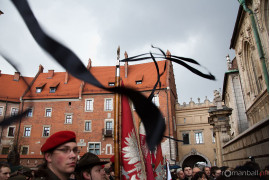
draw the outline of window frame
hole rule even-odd
[[[32,129],[31,125],[26,125],[28,126],[24,126],[23,137],[30,137],[31,135],[31,129]],[[29,132],[29,136],[26,136],[26,128],[30,128]]]
[[[190,139],[190,132],[188,132],[184,131],[186,132],[181,132],[183,141],[183,145],[190,145],[191,144]],[[187,134],[188,134],[188,144],[185,144],[184,141],[184,136],[182,135]]]
[[[201,130],[197,131],[194,131],[194,136],[195,144],[204,144],[204,142],[203,131]],[[199,140],[198,138],[199,142],[197,142],[197,135],[195,134],[201,134],[201,136],[198,136]]]
[[[90,144],[94,144],[94,152],[91,152],[97,155],[101,155],[101,142],[88,142],[88,144],[87,151],[90,152]],[[99,144],[99,154],[96,154],[95,152],[96,150],[95,145],[98,144]]]
[[[84,132],[92,132],[92,120],[85,120],[84,123]],[[90,130],[86,130],[86,123],[90,123]]]
[[[16,126],[8,126],[7,130],[8,128],[7,133],[7,137],[10,138],[14,138],[15,136],[15,134]],[[10,128],[14,128],[13,131],[13,136],[9,136],[9,134]]]
[[[52,108],[45,108],[45,117],[52,117]],[[47,110],[50,110],[50,116],[47,116]]]
[[[1,155],[8,155],[9,153],[10,148],[6,146],[2,147],[1,151]],[[7,149],[7,153],[3,153],[4,148],[5,149]]]
[[[33,108],[28,108],[32,110],[28,112],[26,116],[29,117],[33,117]],[[29,112],[31,112],[31,116],[29,116]]]
[[[93,112],[94,110],[94,98],[87,98],[89,99],[85,99],[85,112]],[[89,109],[87,109],[88,105],[87,104],[88,100],[90,102]],[[91,106],[92,104],[92,108],[91,110]]]
[[[49,137],[51,133],[51,126],[49,125],[43,125],[42,132],[42,137]],[[44,136],[44,132],[45,128],[49,128],[49,134],[46,136]]]
[[[0,106],[0,110],[1,108],[0,112],[0,116],[4,116],[4,106]]]
[[[104,111],[113,111],[113,107],[114,109],[113,104],[113,98],[104,98]],[[107,103],[109,99],[111,102],[111,109],[107,109]],[[109,106],[109,105],[108,104],[108,106]]]
[[[11,107],[10,114],[11,117],[16,116],[19,112],[19,108],[15,107]],[[16,110],[13,112],[13,111],[15,108]]]
[[[109,154],[108,155],[114,154],[112,152],[112,144],[106,144],[106,149],[105,147],[106,151],[105,149],[105,154]],[[108,148],[109,146],[109,153],[108,151],[107,147]]]
[[[72,124],[73,122],[73,113],[66,113],[65,116],[65,120],[64,124]],[[71,116],[70,119],[71,122],[67,122],[67,117],[70,116]]]
[[[21,146],[21,149],[20,154],[23,155],[28,155],[29,153],[29,145],[25,145]],[[27,148],[27,153],[25,154],[23,154],[23,149],[26,148]]]

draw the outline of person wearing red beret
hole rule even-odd
[[[78,153],[78,148],[76,142],[76,136],[74,132],[70,131],[59,131],[50,136],[46,141],[41,148],[41,151],[44,155],[45,163],[41,166],[36,174],[38,175],[37,179],[58,180],[65,180],[69,179],[70,174],[74,172],[76,166]]]

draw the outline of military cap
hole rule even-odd
[[[46,152],[55,148],[65,143],[70,142],[76,142],[76,136],[74,132],[72,131],[59,131],[50,136],[46,141],[41,148],[41,152]]]
[[[88,152],[84,154],[81,158],[78,163],[78,169],[83,169],[92,167],[98,165],[103,165],[109,163],[108,161],[101,161],[99,157],[96,155],[90,152]]]

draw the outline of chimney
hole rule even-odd
[[[43,67],[40,63],[39,68],[38,72],[40,73],[43,73],[44,68]]]
[[[167,50],[166,54],[166,58],[171,58],[171,54],[169,50]]]
[[[127,78],[128,74],[128,62],[126,60],[125,65],[125,78]],[[126,51],[125,50],[124,57],[125,55],[125,59],[129,58],[128,57],[128,55]]]
[[[67,84],[68,82],[69,75],[67,71],[65,74],[65,80],[64,84]]]
[[[1,69],[0,71],[0,77],[1,75]]]
[[[92,62],[90,58],[89,57],[88,66],[87,64],[87,68],[89,71],[92,66]]]
[[[13,81],[14,80],[15,81],[19,81],[20,76],[20,72],[15,72],[14,77]]]
[[[52,79],[54,74],[54,70],[48,70],[48,74],[47,79]]]

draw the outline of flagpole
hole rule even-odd
[[[115,162],[114,166],[115,174],[115,180],[120,180],[121,175],[120,168],[120,155],[119,148],[120,150],[119,143],[120,145],[119,136],[119,131],[120,127],[119,123],[120,109],[120,96],[117,92],[115,95],[114,110],[114,140]],[[115,74],[115,87],[121,86],[120,85],[120,60],[119,62],[120,56],[120,46],[118,46],[117,53],[117,60]]]

